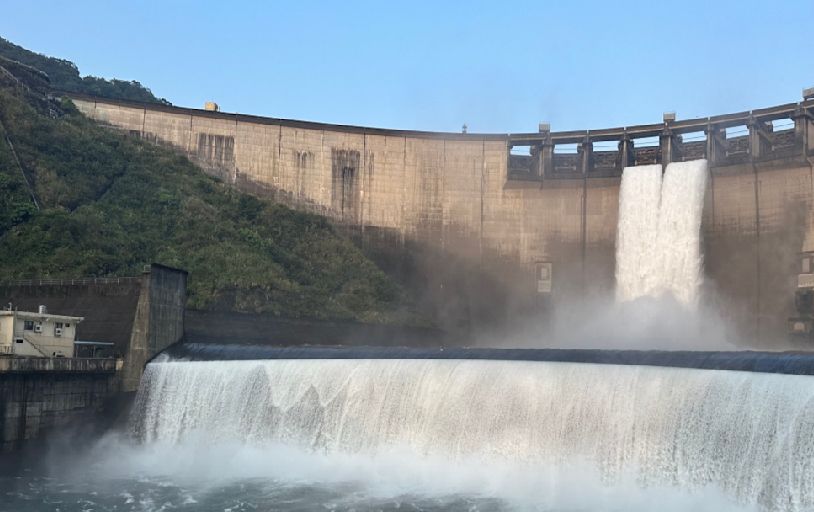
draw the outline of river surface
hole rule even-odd
[[[77,511],[228,511],[232,512],[265,510],[272,511],[353,510],[445,510],[454,511],[513,510],[512,506],[504,501],[481,497],[450,496],[444,497],[427,497],[407,494],[390,497],[371,496],[358,486],[353,484],[339,485],[294,484],[259,478],[238,481],[211,486],[180,485],[168,479],[144,477],[99,481],[67,482],[59,478],[25,474],[21,476],[2,479],[3,494],[0,509],[4,511]]]
[[[456,476],[455,469],[430,471],[426,478],[440,481],[429,485],[420,474],[387,474],[388,468],[375,475],[364,469],[358,476],[350,473],[323,478],[293,474],[289,477],[273,473],[285,472],[286,461],[279,461],[277,470],[265,475],[202,479],[194,480],[187,475],[135,472],[128,476],[103,474],[103,468],[88,469],[80,466],[62,467],[63,475],[27,469],[0,478],[0,510],[12,512],[45,511],[75,512],[106,511],[314,511],[422,510],[431,511],[547,511],[640,510],[681,511],[757,510],[736,505],[712,490],[689,493],[664,488],[647,490],[637,489],[632,485],[603,487],[590,483],[573,481],[562,487],[553,480],[522,478],[502,489],[495,488],[506,484],[506,474],[480,480],[471,476],[471,467]],[[206,461],[211,470],[218,465]]]
[[[0,512],[58,511],[282,511],[398,511],[409,510],[442,511],[542,511],[560,512],[591,511],[736,511],[761,509],[738,504],[712,486],[688,490],[678,486],[650,485],[633,475],[608,480],[586,464],[564,461],[557,467],[515,464],[482,457],[453,461],[397,449],[377,455],[342,455],[269,444],[208,442],[202,434],[179,444],[133,442],[127,435],[107,437],[80,455],[70,455],[70,447],[55,447],[42,454],[27,456],[22,463],[2,470],[0,478]]]

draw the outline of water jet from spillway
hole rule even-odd
[[[616,298],[623,303],[642,297],[658,297],[669,294],[686,307],[694,309],[698,302],[703,275],[700,231],[708,171],[706,160],[669,163],[663,175],[661,165],[650,165],[624,168],[620,190],[616,259]]]

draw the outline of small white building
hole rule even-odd
[[[84,317],[78,317],[48,314],[44,306],[40,306],[39,312],[9,311],[0,311],[0,355],[5,355],[33,357],[73,357],[77,323],[82,321]]]

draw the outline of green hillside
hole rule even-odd
[[[75,92],[117,99],[170,104],[167,100],[155,97],[150,90],[137,81],[127,81],[115,79],[110,80],[92,76],[81,76],[77,67],[74,63],[67,60],[50,57],[30,51],[0,37],[0,57],[16,61],[37,69],[47,74],[53,88],[62,91]]]
[[[196,308],[221,308],[250,312],[267,312],[290,317],[349,319],[372,322],[403,322],[402,292],[392,281],[322,217],[302,213],[236,191],[202,173],[182,155],[98,126],[80,114],[69,100],[58,100],[47,94],[45,80],[32,69],[0,59],[0,259],[3,263],[0,279],[94,276],[137,275],[147,263],[156,262],[189,270],[189,306]]]

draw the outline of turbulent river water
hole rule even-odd
[[[23,471],[2,480],[4,510],[95,510],[653,510],[810,510],[814,505],[814,437],[814,378],[807,376],[728,371],[523,361],[451,360],[313,360],[167,361],[149,364],[133,413],[129,435],[107,437],[82,459],[62,460],[57,455],[44,472]]]

